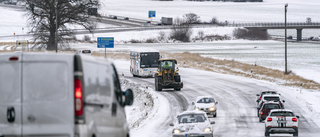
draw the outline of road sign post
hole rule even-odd
[[[151,22],[152,21],[152,17],[156,17],[156,11],[149,11],[148,14],[149,12],[148,17],[151,18]]]
[[[106,57],[106,48],[114,48],[114,37],[98,37],[97,40],[97,48],[105,48],[105,59]]]

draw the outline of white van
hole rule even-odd
[[[91,56],[64,54],[50,54],[28,53],[17,52],[19,53],[4,53],[0,54],[0,137],[10,136],[63,137],[129,137],[129,130],[126,121],[124,106],[133,104],[133,92],[129,89],[125,92],[121,91],[120,85],[117,73],[113,63],[104,59],[98,59]]]

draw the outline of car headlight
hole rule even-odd
[[[211,128],[207,127],[209,128],[205,128],[204,131],[204,132],[208,132],[206,133],[211,132]]]
[[[214,107],[210,107],[209,110],[211,111],[215,111],[215,108]]]
[[[173,133],[178,134],[182,132],[178,129],[174,129],[173,132]]]
[[[197,107],[194,109],[197,111],[201,110]]]

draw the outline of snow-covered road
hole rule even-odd
[[[264,123],[259,123],[257,115],[256,104],[256,96],[255,95],[264,90],[277,90],[285,101],[285,108],[294,110],[295,113],[301,117],[299,120],[299,137],[318,137],[320,133],[319,126],[320,128],[319,111],[317,108],[317,103],[320,103],[319,99],[320,93],[311,92],[303,90],[301,91],[295,88],[281,86],[263,81],[235,76],[185,68],[180,68],[180,72],[184,87],[181,91],[165,90],[161,92],[153,92],[163,98],[155,106],[159,107],[152,110],[153,111],[157,111],[156,114],[151,116],[141,123],[139,127],[131,130],[131,135],[134,137],[167,137],[171,136],[172,129],[169,125],[180,112],[191,109],[191,102],[195,100],[197,96],[204,95],[212,95],[219,103],[217,112],[217,118],[211,118],[217,123],[213,126],[215,137],[233,137],[237,136],[244,137],[264,137]],[[139,84],[147,85],[149,87],[154,88],[154,78],[133,78],[129,71],[129,61],[115,61],[120,74],[124,74],[124,78]],[[279,136],[292,136],[287,134],[282,135]]]

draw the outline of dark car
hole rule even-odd
[[[117,19],[117,16],[113,16],[113,19]]]
[[[129,20],[129,18],[127,17],[125,17],[124,20]]]
[[[282,100],[281,102],[280,95],[276,94],[266,94],[262,96],[261,100],[258,104],[257,111],[257,116],[259,117],[260,110],[265,102],[270,102],[270,101],[274,102],[278,102],[281,106],[283,109],[284,107],[283,102],[284,104],[285,100]]]
[[[278,94],[276,91],[262,91],[261,93],[256,95],[258,97],[256,101],[257,103],[259,103],[263,95],[266,95],[266,94]],[[279,94],[280,95],[280,94]],[[259,105],[259,104],[258,104]]]
[[[259,122],[261,122],[266,119],[266,118],[269,114],[269,112],[273,109],[284,109],[282,105],[281,106],[279,102],[265,102],[262,106],[260,110],[259,111]]]

